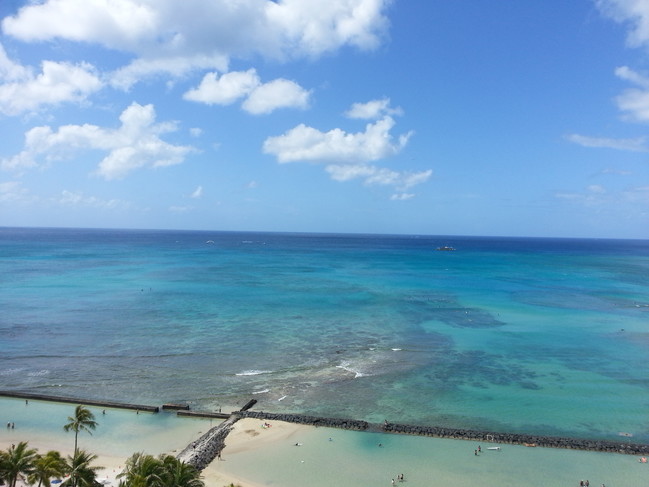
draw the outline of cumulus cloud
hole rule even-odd
[[[187,155],[195,149],[191,147],[173,145],[161,140],[160,135],[177,130],[174,123],[155,123],[155,111],[152,105],[143,106],[133,102],[120,116],[121,127],[115,129],[105,128],[94,125],[64,125],[55,130],[48,126],[34,127],[25,134],[25,149],[12,158],[0,160],[0,166],[6,169],[19,169],[38,165],[40,160],[46,163],[66,159],[83,150],[97,150],[109,153],[98,163],[97,174],[108,180],[122,178],[132,171],[142,167],[159,167],[182,163]]]
[[[627,39],[630,46],[637,47],[643,46],[649,48],[649,4],[643,0],[596,0],[596,3],[602,13],[607,16],[620,23],[627,24],[630,28]]]
[[[0,43],[0,79],[4,82],[22,80],[29,78],[32,75],[29,69],[13,61],[9,58],[3,45]]]
[[[432,170],[416,172],[400,171],[380,167],[372,163],[398,154],[407,144],[412,132],[400,135],[396,139],[390,134],[395,124],[394,118],[385,114],[389,109],[389,99],[362,104],[355,104],[346,114],[355,118],[371,118],[383,115],[379,120],[367,124],[363,132],[349,133],[339,128],[332,129],[326,132],[301,124],[281,135],[267,138],[263,145],[263,152],[274,155],[279,163],[304,162],[324,164],[326,173],[335,181],[344,182],[359,179],[366,185],[390,186],[402,193],[391,199],[408,199],[415,196],[405,192],[410,188],[427,181],[432,174]]]
[[[385,12],[392,0],[250,0],[234,1],[228,0],[185,0],[181,2],[174,0],[45,0],[29,3],[12,16],[7,17],[1,22],[4,34],[27,42],[46,41],[60,39],[101,45],[106,48],[134,55],[138,60],[124,70],[115,73],[115,83],[127,88],[135,79],[153,72],[179,73],[197,65],[197,58],[212,64],[211,69],[225,70],[224,64],[232,57],[247,57],[254,55],[280,60],[307,57],[313,58],[346,46],[352,46],[363,50],[374,49],[380,44],[388,28],[388,22]],[[189,66],[179,61],[185,58],[194,60]]]
[[[594,137],[575,134],[571,134],[565,137],[569,141],[585,147],[600,148],[606,148],[629,151],[645,152],[649,149],[647,146],[647,137],[641,137],[629,139],[620,139],[601,137]]]
[[[293,81],[282,79],[277,79],[270,82],[257,86],[250,94],[241,107],[246,111],[253,114],[267,114],[279,108],[299,108],[304,109],[308,107],[309,102],[310,92],[306,90]]]
[[[402,115],[402,111],[400,107],[394,108],[390,107],[390,98],[381,98],[383,99],[372,100],[365,103],[354,103],[350,109],[345,114],[348,118],[357,119],[377,119],[385,115]]]
[[[263,146],[264,153],[275,155],[280,163],[303,161],[332,163],[336,162],[359,163],[373,161],[397,154],[407,143],[412,133],[402,134],[395,142],[390,132],[395,123],[391,117],[387,116],[374,123],[367,124],[364,132],[349,133],[337,128],[326,132],[322,132],[314,128],[301,124],[282,135],[267,138]]]
[[[99,90],[103,85],[94,67],[86,63],[74,64],[61,62],[43,61],[41,65],[41,72],[35,75],[33,70],[14,62],[9,59],[2,45],[0,45],[0,112],[9,115],[16,115],[29,111],[37,110],[44,105],[56,105],[66,102],[79,102],[84,100],[91,94]]]
[[[206,74],[198,87],[187,92],[182,97],[187,100],[204,103],[210,105],[216,104],[221,105],[228,105],[249,94],[261,83],[255,69],[251,69],[247,71],[238,71],[226,73],[219,77],[217,73],[213,72]]]
[[[262,83],[255,69],[250,69],[246,71],[238,71],[226,73],[220,76],[215,72],[207,73],[197,88],[188,91],[182,96],[187,100],[209,104],[228,105],[245,98],[241,108],[252,114],[267,114],[279,108],[304,108],[308,107],[310,92],[292,81],[280,78],[266,83]]]

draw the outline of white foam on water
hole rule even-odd
[[[250,376],[273,373],[271,372],[273,371],[261,370],[249,370],[234,374],[240,376]]]
[[[339,368],[351,373],[355,373],[355,378],[363,377],[369,375],[369,374],[361,372],[361,371],[348,362],[344,362],[339,365],[336,366],[336,368]]]

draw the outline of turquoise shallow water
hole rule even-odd
[[[478,485],[486,487],[516,487],[523,485],[534,487],[548,487],[577,486],[580,480],[588,480],[593,487],[629,487],[646,485],[649,474],[648,465],[639,463],[637,457],[622,455],[504,445],[498,452],[486,449],[492,444],[478,444],[474,442],[320,429],[305,432],[280,443],[230,456],[224,450],[225,462],[217,462],[214,468],[243,476],[260,485],[303,486],[323,487],[333,485],[353,487],[391,486],[391,480],[403,473],[405,481],[395,483],[404,487],[444,486],[453,487],[469,487]],[[473,455],[479,445],[483,449],[479,455]]]
[[[223,461],[216,461],[208,468],[260,485],[290,487],[325,487],[333,485],[354,487],[391,486],[391,479],[403,472],[406,482],[396,484],[411,487],[443,486],[466,487],[478,485],[486,487],[516,487],[522,484],[532,487],[556,487],[578,485],[579,480],[588,479],[594,487],[604,484],[609,487],[634,487],[646,485],[649,475],[649,464],[639,463],[637,456],[502,445],[500,451],[488,451],[489,443],[482,444],[482,453],[476,457],[473,450],[479,446],[475,442],[349,431],[324,428],[302,429],[292,436],[270,443],[262,442],[266,431],[254,420],[251,426],[260,436],[255,448],[236,452],[228,445],[223,452]],[[91,408],[99,424],[91,435],[85,432],[79,435],[79,446],[95,454],[123,459],[138,451],[153,454],[178,452],[216,423],[203,419],[178,418],[172,413],[151,414],[109,409],[102,415],[102,408]],[[0,398],[0,419],[15,421],[15,430],[0,428],[0,449],[18,441],[28,441],[31,446],[47,445],[47,449],[72,450],[74,434],[64,432],[62,426],[73,412],[75,405],[33,401],[26,405],[23,400]],[[109,467],[99,474],[114,477],[121,468]],[[209,480],[208,487],[222,487],[230,482]],[[95,465],[107,467],[105,463],[98,461]],[[233,444],[226,438],[226,445]]]
[[[156,404],[185,401],[200,409],[236,406],[257,398],[257,409],[365,419],[506,431],[618,439],[620,432],[633,434],[632,441],[649,441],[649,241],[627,241],[432,237],[29,229],[0,229],[0,389]],[[456,252],[435,252],[439,245],[454,245]]]

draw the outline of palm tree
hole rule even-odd
[[[124,471],[116,477],[120,480],[119,487],[162,487],[162,479],[163,469],[160,461],[151,455],[138,452],[133,454],[126,462]]]
[[[58,451],[50,451],[46,454],[37,456],[34,462],[34,468],[32,472],[28,477],[28,482],[31,484],[38,482],[38,487],[51,487],[50,480],[54,477],[63,477],[66,471],[66,462],[65,460]]]
[[[33,467],[37,454],[37,450],[28,448],[27,442],[21,442],[15,446],[13,445],[5,451],[0,452],[0,477],[6,481],[9,487],[15,487],[16,483],[19,478],[23,479],[33,471]]]
[[[91,430],[95,429],[98,423],[94,421],[95,417],[91,411],[82,405],[78,405],[75,409],[75,416],[68,416],[69,423],[63,426],[66,432],[71,430],[75,432],[74,455],[76,456],[78,450],[77,445],[78,435],[79,431],[86,431],[90,434],[92,434]]]
[[[62,482],[61,487],[94,487],[100,485],[96,479],[97,471],[104,467],[92,466],[91,463],[96,460],[97,456],[83,450],[77,450],[73,456],[69,456],[66,463],[66,472],[70,476]]]
[[[181,461],[175,457],[170,455],[161,455],[160,458],[164,471],[163,475],[164,487],[204,487],[204,483],[200,478],[200,472],[192,465]]]
[[[185,463],[170,455],[161,455],[156,458],[154,456],[142,453],[135,453],[126,462],[125,470],[117,476],[120,480],[119,487],[204,487],[204,483],[200,478],[200,472],[190,464]]]

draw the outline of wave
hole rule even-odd
[[[344,362],[339,365],[336,366],[336,368],[340,368],[348,372],[353,373],[355,374],[354,378],[365,377],[363,376],[371,375],[362,372],[359,370],[355,368],[348,362]]]
[[[264,370],[249,370],[241,372],[234,374],[237,376],[251,376],[264,374],[268,374],[272,373],[272,371]]]
[[[43,376],[46,375],[50,374],[50,370],[44,369],[42,370],[33,372],[29,372],[27,375],[31,377]]]
[[[270,389],[262,389],[264,390],[257,391],[253,391],[252,394],[262,394],[270,392]]]
[[[17,374],[22,371],[26,369],[22,368],[11,368],[1,371],[0,372],[0,376],[6,376],[13,375]]]

